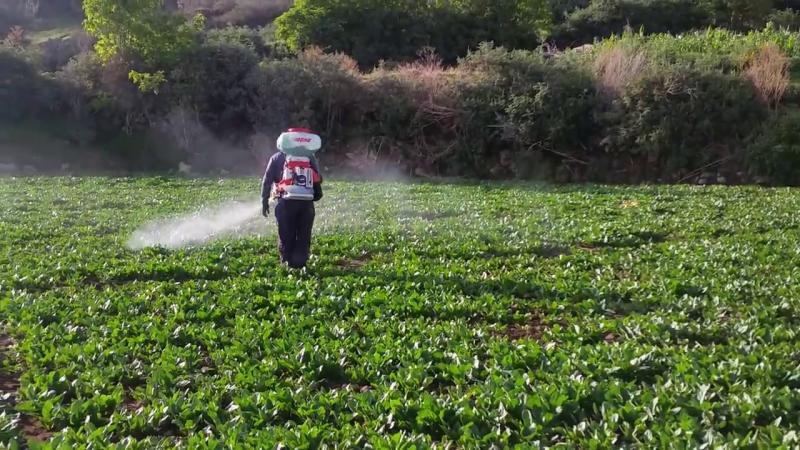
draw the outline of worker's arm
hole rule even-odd
[[[318,161],[317,160],[315,155],[310,158],[310,162],[312,169],[316,172],[317,176],[317,178],[313,181],[316,183],[322,183],[322,177]]]
[[[281,153],[277,153],[271,157],[267,165],[262,181],[261,191],[262,207],[262,213],[266,216],[269,211],[269,199],[271,194],[272,186],[279,181],[280,172],[282,165],[279,161]]]
[[[322,176],[320,171],[318,162],[315,157],[311,157],[310,159],[312,167],[315,173],[315,177],[313,181],[314,195],[314,202],[319,201],[323,197],[322,186]]]

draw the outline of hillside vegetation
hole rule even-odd
[[[798,13],[792,1],[658,0],[394,1],[185,1],[135,0],[118,10],[110,0],[84,0],[82,10],[73,2],[56,2],[61,16],[46,18],[45,1],[5,5],[4,21],[17,17],[0,50],[4,120],[43,124],[37,141],[68,142],[102,166],[128,170],[170,170],[187,161],[198,171],[247,170],[263,160],[278,132],[289,126],[308,126],[322,133],[327,146],[321,156],[327,165],[371,174],[391,170],[409,174],[578,181],[747,182],[790,184],[800,183],[796,129],[798,90],[792,79],[798,60]],[[59,154],[7,137],[8,160],[47,169],[69,162]],[[68,24],[82,20],[86,31],[75,30]],[[56,28],[41,29],[46,20],[55,21]],[[67,126],[46,127],[53,119]],[[31,3],[39,4],[39,12],[31,14]]]

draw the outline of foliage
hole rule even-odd
[[[773,23],[776,27],[793,31],[800,31],[800,11],[792,9],[785,9],[783,10],[777,10],[772,12],[766,19],[768,23]]]
[[[162,7],[162,0],[132,0],[121,2],[110,0],[84,0],[84,9],[86,16],[84,26],[87,31],[98,39],[95,49],[102,60],[108,61],[118,56],[142,61],[146,65],[161,68],[165,65],[176,65],[184,55],[197,41],[198,34],[203,25],[202,15],[197,15],[193,21],[187,21],[181,16],[165,12]]]
[[[159,90],[164,83],[166,83],[166,78],[163,71],[159,71],[152,73],[144,73],[133,70],[129,72],[129,76],[132,82],[143,92],[150,92],[158,94]]]
[[[621,46],[628,49],[645,52],[651,64],[661,65],[686,64],[697,67],[702,70],[730,72],[740,72],[745,69],[755,55],[765,47],[771,45],[776,45],[781,52],[791,58],[800,57],[800,33],[779,29],[770,24],[762,30],[737,33],[726,29],[716,28],[679,35],[663,34],[646,35],[641,33],[628,32],[610,37],[597,45],[597,51],[602,51]]]
[[[229,26],[223,28],[208,30],[206,37],[207,43],[217,46],[238,46],[243,47],[257,54],[261,55],[265,54],[267,48],[263,37],[258,30],[252,28],[246,27]]]
[[[798,446],[798,381],[797,279],[800,199],[796,190],[576,186],[561,188],[495,184],[451,185],[334,182],[320,207],[309,273],[288,272],[278,264],[272,223],[257,218],[243,228],[265,233],[237,239],[223,236],[209,244],[182,249],[150,248],[135,252],[124,247],[132,232],[146,223],[253,192],[253,179],[91,178],[5,178],[0,180],[0,223],[5,251],[0,259],[0,312],[6,332],[17,340],[8,356],[25,363],[15,410],[37,419],[56,435],[41,447],[107,447],[112,441],[128,448],[257,448],[364,447],[387,448],[561,446],[581,448],[743,446],[761,449]]]
[[[605,126],[604,144],[609,152],[624,152],[640,156],[651,168],[664,170],[671,175],[680,169],[696,168],[710,162],[712,158],[727,156],[724,151],[744,138],[763,120],[764,112],[754,89],[745,81],[733,76],[703,72],[678,66],[666,71],[659,71],[643,77],[623,93],[601,119]],[[714,149],[723,149],[722,155]]]
[[[756,174],[767,177],[774,184],[796,186],[800,185],[800,113],[793,111],[776,114],[766,123],[747,148],[745,155],[750,167]]]
[[[578,9],[586,8],[591,2],[591,0],[549,0],[551,9],[551,13],[555,23],[559,23],[571,13]]]
[[[266,61],[261,64],[260,70],[254,71],[247,80],[250,115],[256,130],[267,133],[275,133],[292,126],[304,126],[323,132],[327,142],[339,135],[344,125],[348,123],[347,114],[352,112],[352,108],[360,99],[360,80],[355,61],[343,54],[325,54],[317,49],[309,49],[300,54],[297,59],[289,60]]]
[[[19,47],[10,47],[0,44],[0,102],[3,106],[0,110],[0,118],[8,120],[21,118],[29,114],[43,113],[53,106],[50,102],[54,88],[51,83],[40,74],[37,65],[37,56]]]
[[[581,142],[592,134],[592,111],[595,104],[591,78],[573,67],[549,63],[538,54],[484,46],[461,61],[460,69],[472,75],[473,83],[465,83],[457,93],[460,109],[464,114],[460,127],[465,133],[461,156],[470,158],[473,170],[482,176],[487,176],[487,162],[495,159],[490,155],[478,153],[477,148],[485,148],[498,157],[503,150],[511,150],[519,157],[524,157],[526,153],[546,151],[570,152],[581,149]],[[519,172],[525,173],[524,167],[518,167]]]
[[[715,25],[728,28],[735,30],[741,30],[759,28],[763,26],[767,17],[771,12],[774,5],[774,0],[700,0],[700,4],[710,12],[713,21]]]
[[[372,68],[382,60],[410,61],[423,47],[432,47],[448,62],[453,62],[458,57],[487,40],[517,48],[534,48],[546,33],[550,23],[550,11],[545,0],[503,1],[466,0],[439,2],[394,0],[388,1],[364,0],[345,0],[337,2],[318,0],[298,0],[288,12],[277,19],[277,37],[291,49],[297,51],[312,45],[332,51],[341,51],[353,56],[363,68]]]
[[[227,133],[231,135],[249,128],[249,117],[247,113],[247,105],[250,100],[246,86],[246,79],[257,66],[258,56],[250,46],[236,43],[236,45],[211,43],[198,48],[188,55],[186,63],[176,67],[170,75],[171,82],[171,93],[176,97],[171,103],[190,107],[198,113],[201,123],[220,134]]]
[[[623,32],[627,26],[650,34],[667,32],[679,33],[708,25],[708,17],[694,0],[595,0],[585,8],[576,10],[569,14],[564,23],[556,28],[554,39],[561,46],[574,46],[593,42],[598,39]]]

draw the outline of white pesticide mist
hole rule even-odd
[[[195,246],[201,246],[220,239],[237,239],[269,236],[276,232],[273,202],[269,219],[261,216],[261,201],[248,199],[224,202],[211,207],[203,207],[192,213],[180,216],[156,220],[139,227],[129,238],[127,245],[131,250],[140,250],[150,247],[159,247],[172,250]],[[340,232],[353,232],[396,223],[400,209],[410,210],[412,206],[408,185],[394,183],[371,186],[359,192],[329,188],[321,202],[315,204],[316,214],[313,233],[321,235]],[[391,209],[387,211],[387,205],[393,205]]]
[[[261,216],[261,201],[232,201],[217,206],[211,209],[205,208],[184,216],[151,222],[143,226],[133,233],[128,242],[128,247],[134,250],[139,250],[149,247],[161,247],[169,249],[176,249],[204,244],[223,237],[244,237],[258,235],[264,233],[268,225]]]

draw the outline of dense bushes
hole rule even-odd
[[[131,65],[117,58],[104,63],[93,53],[82,53],[58,72],[45,76],[22,54],[9,47],[0,56],[0,102],[16,106],[2,112],[10,117],[68,115],[88,132],[80,137],[81,144],[126,149],[125,156],[137,168],[175,167],[178,161],[188,161],[198,168],[252,169],[253,155],[271,152],[276,134],[290,126],[307,126],[322,133],[326,145],[321,157],[328,164],[377,169],[381,163],[408,173],[500,178],[506,177],[606,181],[683,180],[708,167],[747,172],[783,183],[794,183],[798,174],[779,163],[796,157],[795,128],[788,120],[769,119],[785,110],[796,94],[787,94],[790,61],[800,55],[797,34],[773,29],[742,34],[713,30],[676,36],[627,33],[608,40],[590,50],[551,54],[482,44],[452,65],[430,50],[413,62],[380,65],[376,70],[362,71],[352,57],[310,48],[293,57],[275,56],[257,31],[231,27],[205,32],[205,38],[166,71],[158,92],[141,92],[127,76]],[[763,128],[766,120],[777,121]]]
[[[602,142],[607,152],[627,155],[636,158],[638,165],[649,170],[651,176],[671,176],[706,164],[725,156],[741,142],[764,117],[764,108],[757,98],[755,90],[742,79],[731,75],[703,72],[678,66],[667,71],[661,71],[645,76],[623,92],[604,116],[603,123],[606,135]]]
[[[219,134],[227,133],[231,138],[249,132],[249,119],[247,105],[250,97],[245,86],[245,80],[258,62],[255,52],[248,47],[216,43],[211,43],[195,50],[188,56],[185,63],[174,69],[171,75],[171,92],[176,98],[170,103],[178,105],[191,105],[204,125]]]
[[[354,57],[363,68],[372,68],[382,60],[408,61],[413,59],[422,47],[433,47],[448,62],[455,62],[456,58],[487,40],[514,48],[535,48],[548,28],[550,21],[550,10],[546,0],[505,0],[489,2],[473,0],[461,0],[441,3],[418,0],[344,0],[336,2],[321,0],[298,0],[291,9],[277,20],[277,36],[292,49],[299,50],[311,45],[323,47],[327,50],[344,52]]]
[[[502,161],[502,155],[515,156],[524,161],[541,161],[544,152],[560,154],[580,152],[586,138],[591,135],[593,98],[591,79],[578,68],[546,61],[542,56],[531,52],[513,51],[485,46],[462,61],[459,79],[473,80],[458,89],[459,98],[458,103],[463,122],[461,126],[465,134],[458,163],[470,162],[474,174],[485,176],[489,175],[489,169],[500,170],[512,175],[523,176],[531,172],[531,167],[518,163],[514,168]],[[497,162],[501,167],[488,165]],[[478,152],[481,147],[485,153]]]
[[[566,18],[555,26],[553,40],[561,46],[574,46],[588,43],[621,33],[628,27],[650,34],[664,33],[666,32],[675,34],[714,26],[736,31],[743,31],[762,28],[767,22],[771,21],[780,27],[797,27],[797,13],[790,9],[780,10],[774,9],[773,0],[592,0],[578,9],[563,6]],[[557,4],[573,5],[570,0],[557,0]]]
[[[628,26],[636,30],[642,29],[649,33],[658,33],[669,32],[678,33],[707,25],[709,21],[708,14],[693,0],[594,0],[588,7],[574,11],[568,15],[564,23],[556,27],[554,39],[561,47],[578,45],[593,42],[597,36],[608,36],[621,33]]]
[[[3,106],[0,110],[0,118],[7,119],[17,119],[35,110],[38,103],[39,86],[42,81],[34,66],[24,59],[23,55],[9,48],[0,48],[0,102]]]
[[[775,116],[763,125],[762,129],[754,136],[746,150],[746,162],[755,176],[767,177],[768,181],[778,184],[796,186],[800,185],[800,112],[793,110]]]

